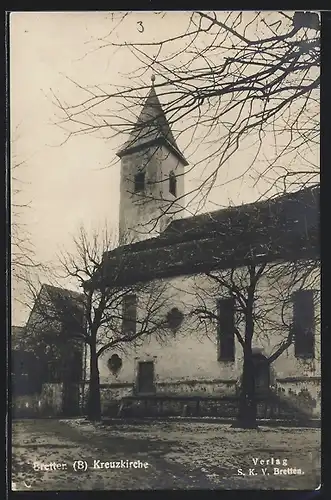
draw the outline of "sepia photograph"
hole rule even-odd
[[[318,490],[321,486],[321,344],[320,293],[320,13],[316,11],[111,11],[24,12],[9,13],[9,101],[10,111],[9,162],[11,221],[11,317],[8,335],[10,350],[11,487],[12,491],[173,490]]]

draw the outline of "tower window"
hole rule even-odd
[[[145,187],[145,173],[143,172],[139,172],[135,175],[134,180],[134,190],[135,192],[139,192],[144,191]]]
[[[173,171],[171,171],[169,175],[169,191],[172,195],[176,196],[177,186],[177,180],[175,175]]]

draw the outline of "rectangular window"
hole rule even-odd
[[[145,173],[143,172],[139,172],[135,175],[134,180],[134,190],[135,192],[139,192],[144,191],[145,187]]]
[[[234,327],[235,316],[234,299],[230,298],[220,299],[217,302],[218,331],[218,361],[235,361],[235,348]]]
[[[136,334],[137,310],[137,297],[134,295],[128,295],[124,297],[122,305],[122,333],[127,334]]]
[[[314,338],[315,322],[314,299],[314,290],[301,290],[293,293],[293,324],[294,332],[295,356],[299,358],[314,359]]]

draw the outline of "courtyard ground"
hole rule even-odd
[[[63,420],[42,419],[13,421],[12,446],[12,478],[13,490],[47,490],[176,489],[305,489],[312,490],[319,486],[320,468],[320,429],[304,428],[274,428],[262,427],[258,430],[233,429],[229,425],[218,423],[168,421],[158,421],[138,423],[118,422],[106,422],[99,424],[92,424],[82,419]],[[48,469],[59,467],[59,470],[39,470],[46,465]],[[138,460],[146,466],[135,468]],[[102,462],[112,462],[107,465],[102,466]]]

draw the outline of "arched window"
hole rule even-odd
[[[137,324],[136,326],[137,320],[137,299],[136,295],[127,295],[123,297],[122,306],[122,333],[127,334],[135,334],[136,332]]]
[[[315,313],[314,294],[313,290],[309,290],[297,290],[293,295],[293,321],[295,357],[300,358],[313,359],[315,355]]]
[[[171,171],[169,175],[169,191],[172,195],[176,196],[177,186],[177,180],[175,175],[173,171]]]
[[[232,297],[228,298],[217,299],[217,314],[218,322],[217,326],[218,332],[218,361],[226,361],[231,362],[235,361],[235,330],[234,326],[235,316],[235,303]]]

